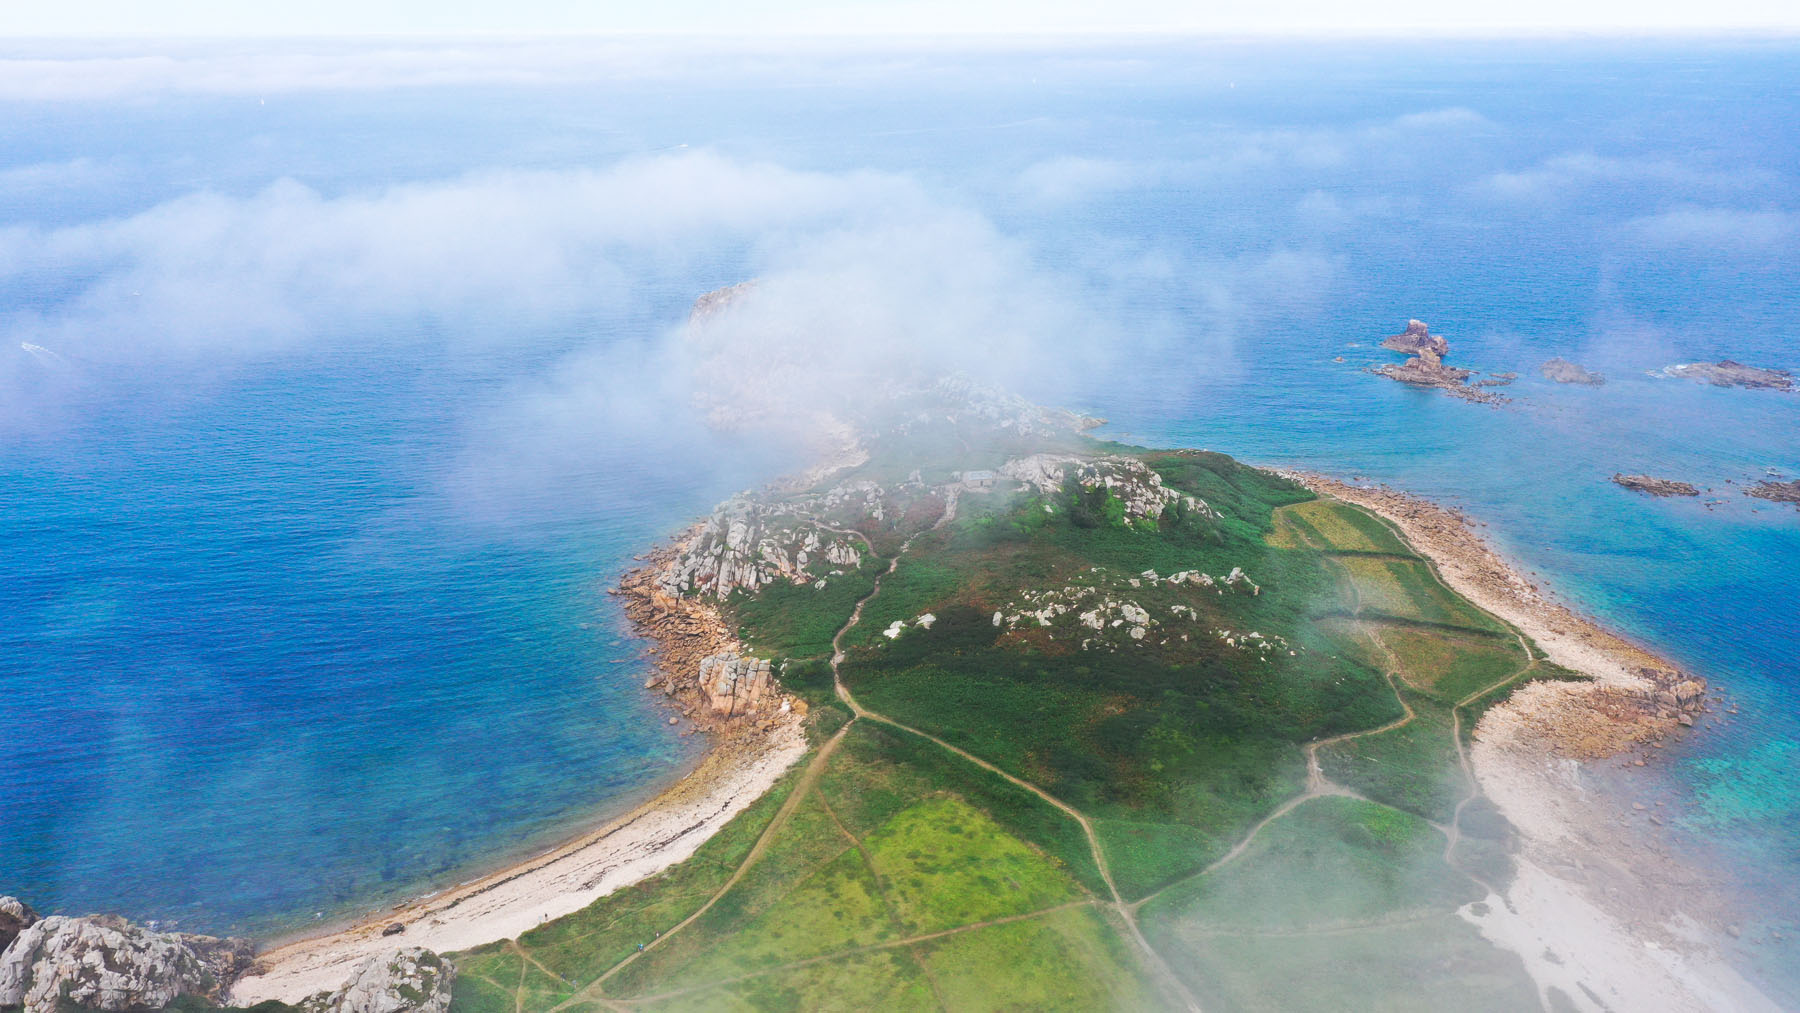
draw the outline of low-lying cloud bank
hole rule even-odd
[[[64,227],[0,229],[0,325],[11,347],[0,351],[0,415],[14,434],[79,422],[65,411],[71,393],[128,379],[135,395],[205,383],[209,375],[318,355],[346,356],[376,349],[421,361],[459,357],[516,368],[515,394],[566,423],[586,405],[593,417],[646,426],[675,403],[695,359],[682,334],[687,303],[706,289],[756,276],[758,293],[729,333],[738,360],[796,362],[815,384],[842,387],[865,378],[953,370],[1036,394],[1064,389],[1106,357],[1128,351],[1132,339],[1099,313],[1081,281],[1043,269],[1023,242],[999,232],[985,217],[900,175],[874,172],[818,173],[699,152],[628,160],[599,170],[492,173],[330,197],[288,180],[247,197],[195,193],[129,217]]]

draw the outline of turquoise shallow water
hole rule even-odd
[[[1800,512],[1747,501],[1735,488],[1767,471],[1800,475],[1800,396],[1709,388],[1646,375],[1672,362],[1722,358],[1800,369],[1800,50],[1788,43],[1473,43],[1318,45],[1192,44],[733,62],[679,77],[7,103],[0,138],[0,322],[44,351],[3,349],[0,452],[2,742],[20,743],[0,790],[0,888],[55,909],[107,908],[208,929],[279,926],[428,887],[550,840],[680,770],[691,753],[637,690],[636,651],[600,589],[648,542],[799,454],[710,435],[669,387],[668,333],[696,294],[868,225],[856,201],[794,213],[792,193],[747,185],[716,200],[680,162],[655,163],[728,224],[657,218],[650,201],[556,188],[554,173],[702,149],[728,166],[806,170],[794,189],[829,189],[868,169],[905,185],[873,192],[981,224],[973,233],[1106,325],[1039,348],[999,379],[1111,418],[1114,433],[1386,481],[1469,508],[1499,545],[1579,605],[1714,680],[1741,709],[1646,775],[1678,802],[1685,848],[1728,869],[1746,907],[1744,961],[1773,977],[1798,963],[1770,934],[1795,936],[1800,737]],[[1454,363],[1520,374],[1502,410],[1403,388],[1360,371],[1413,315],[1452,339]],[[552,174],[527,187],[582,206],[506,205],[470,236],[444,222],[475,213],[431,188],[523,169]],[[371,258],[331,237],[385,201],[418,241]],[[1608,474],[1643,469],[1711,487],[1701,501],[1645,500],[1613,487]],[[1608,374],[1599,389],[1554,386],[1535,373],[1554,354]],[[308,194],[300,212],[245,223],[279,180]],[[142,264],[135,236],[203,235]],[[520,219],[560,246],[508,245]],[[129,301],[140,291],[181,294],[173,309]],[[81,231],[125,222],[95,253]]]

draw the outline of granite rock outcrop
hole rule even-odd
[[[1123,503],[1126,518],[1132,520],[1156,520],[1172,505],[1178,504],[1189,512],[1215,519],[1219,516],[1205,501],[1165,486],[1161,476],[1141,460],[1120,455],[1081,457],[1071,455],[1037,454],[1008,461],[999,470],[1000,475],[1030,487],[1043,494],[1056,494],[1070,479],[1084,489],[1104,488]]]
[[[0,896],[0,954],[4,952],[21,931],[28,928],[39,920],[37,913],[28,905],[17,898],[9,896]]]
[[[419,947],[406,947],[367,959],[338,990],[311,996],[300,1005],[304,1013],[448,1013],[456,971],[454,966],[432,951]]]
[[[249,941],[153,931],[112,916],[50,917],[26,924],[0,955],[0,1008],[19,1007],[25,1013],[58,1013],[66,1004],[85,1009],[114,1011],[159,1010],[190,994],[219,1003],[233,980],[251,966],[253,953]]]

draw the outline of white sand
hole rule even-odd
[[[475,882],[370,918],[342,931],[281,946],[259,957],[267,972],[242,978],[230,989],[232,1002],[247,1006],[270,998],[292,1003],[316,992],[340,987],[363,960],[405,944],[445,953],[514,937],[545,922],[573,913],[615,890],[640,881],[690,857],[704,841],[771,788],[807,749],[798,718],[785,721],[756,746],[734,741],[729,749],[715,749],[683,780],[628,815],[558,849]],[[404,934],[383,938],[382,928],[396,922],[406,926]]]
[[[1584,748],[1608,739],[1602,702],[1608,692],[1635,691],[1648,684],[1637,672],[1644,667],[1672,670],[1676,667],[1551,600],[1481,539],[1462,515],[1390,490],[1350,485],[1316,475],[1293,474],[1312,490],[1363,506],[1394,523],[1457,593],[1520,629],[1555,663],[1593,677],[1592,683],[1542,682],[1528,684],[1482,718],[1470,759],[1481,788],[1520,833],[1517,875],[1505,892],[1459,912],[1491,941],[1519,954],[1545,998],[1553,988],[1576,1009],[1646,1011],[1775,1010],[1779,1007],[1724,961],[1715,944],[1720,936],[1702,922],[1718,920],[1707,876],[1642,845],[1617,813],[1619,802],[1592,791],[1581,762],[1558,752],[1559,742],[1577,739]],[[1615,739],[1621,747],[1629,743],[1622,730]]]

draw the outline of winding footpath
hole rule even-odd
[[[1364,624],[1361,631],[1389,660],[1384,676],[1403,716],[1382,726],[1318,739],[1305,746],[1307,776],[1304,790],[1263,817],[1226,853],[1203,868],[1133,902],[1126,902],[1119,892],[1092,822],[1085,814],[1040,787],[938,737],[862,706],[842,679],[841,666],[848,659],[842,641],[861,621],[865,606],[877,596],[917,537],[948,525],[956,516],[957,490],[949,490],[942,515],[931,527],[906,539],[833,637],[830,663],[836,696],[852,715],[816,752],[771,820],[742,861],[701,907],[553,1008],[553,1013],[587,1003],[621,1010],[859,954],[903,948],[915,952],[919,944],[993,926],[1028,920],[1063,910],[1097,904],[1112,910],[1126,929],[1165,996],[1177,1006],[1198,1013],[1201,1004],[1140,930],[1139,910],[1174,887],[1211,874],[1242,856],[1267,827],[1315,797],[1340,796],[1380,804],[1326,776],[1318,756],[1322,748],[1399,729],[1418,718],[1395,680],[1406,679],[1398,658],[1364,617],[1351,579],[1352,616]],[[1072,819],[1081,828],[1109,897],[1075,902],[826,954],[662,993],[627,999],[603,995],[603,984],[704,916],[732,890],[764,854],[820,779],[827,764],[857,721],[866,719],[914,735],[1032,794]],[[1457,701],[1452,708],[1456,755],[1468,792],[1458,801],[1449,825],[1430,824],[1446,836],[1445,863],[1484,887],[1493,888],[1454,860],[1462,812],[1481,794],[1462,737],[1462,707],[1526,676],[1539,664],[1523,635],[1512,629],[1528,661],[1523,667]],[[875,549],[866,536],[853,529],[832,529],[860,539],[871,553]],[[926,973],[941,1006],[943,997]]]

